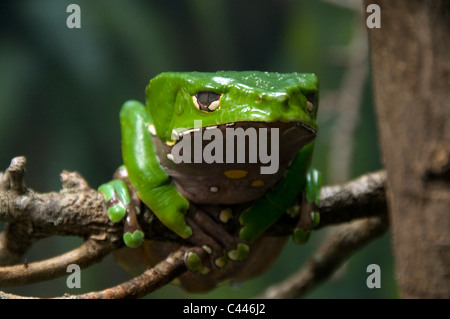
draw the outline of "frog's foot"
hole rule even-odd
[[[240,239],[228,233],[224,226],[227,219],[224,212],[217,214],[218,220],[208,213],[192,205],[186,217],[187,222],[191,227],[193,232],[188,241],[203,250],[202,254],[207,253],[206,266],[200,262],[199,254],[194,251],[190,251],[185,259],[188,268],[199,273],[205,273],[212,267],[221,269],[225,267],[229,260],[236,261],[244,260],[248,254],[249,250],[249,246],[241,242]]]
[[[320,221],[320,217],[318,209],[320,197],[320,192],[322,181],[320,172],[314,169],[310,169],[307,174],[306,187],[302,194],[302,201],[300,206],[293,207],[292,210],[295,214],[297,212],[301,214],[293,233],[293,241],[299,244],[302,244],[308,241],[312,229],[318,225]]]
[[[315,226],[315,221],[318,221],[318,213],[314,212],[312,203],[306,202],[305,199],[305,195],[301,198],[303,199],[301,204],[290,209],[295,210],[295,214],[300,214],[300,217],[294,229],[293,234],[292,233],[294,242],[298,244],[302,244],[306,243],[309,239],[312,230]]]
[[[211,269],[204,265],[201,257],[205,252],[208,253],[206,249],[204,248],[200,248],[196,247],[187,251],[184,258],[185,264],[189,270],[198,274],[205,275],[209,273]]]
[[[139,247],[144,242],[144,234],[138,223],[136,216],[136,212],[137,206],[134,200],[131,200],[129,188],[123,180],[116,179],[102,185],[97,190],[104,195],[108,208],[107,213],[110,220],[115,223],[122,221],[125,217],[124,224],[124,233],[123,238],[125,245],[131,248]]]

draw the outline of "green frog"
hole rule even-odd
[[[146,89],[146,106],[136,100],[124,103],[120,113],[124,165],[119,168],[114,180],[99,187],[108,204],[108,216],[112,222],[124,222],[124,242],[128,248],[117,254],[125,269],[135,268],[136,259],[144,265],[156,263],[181,244],[145,240],[145,233],[139,225],[137,216],[145,209],[150,210],[164,226],[196,248],[187,251],[185,258],[186,265],[191,271],[179,278],[183,286],[190,291],[207,291],[226,279],[242,280],[264,272],[275,259],[286,241],[285,237],[267,237],[263,234],[286,213],[297,216],[293,236],[295,242],[306,242],[312,228],[319,222],[318,208],[321,182],[320,173],[310,167],[317,127],[318,95],[318,80],[314,74],[262,72],[258,71],[220,71],[211,73],[203,72],[164,72],[152,79]],[[198,249],[210,256],[205,264]]]

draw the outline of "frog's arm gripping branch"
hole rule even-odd
[[[23,179],[25,168],[25,158],[20,157],[14,159],[5,173],[0,173],[0,221],[5,222],[5,229],[0,235],[0,265],[6,265],[0,268],[0,286],[10,286],[46,280],[65,274],[67,266],[71,263],[77,263],[82,267],[86,267],[101,260],[105,255],[123,246],[121,225],[110,222],[106,213],[106,207],[103,195],[90,188],[85,181],[76,173],[62,172],[61,177],[63,188],[60,192],[46,193],[41,194],[27,188]],[[321,221],[318,228],[366,217],[384,218],[387,210],[384,189],[386,175],[384,171],[365,175],[344,185],[322,187],[319,211]],[[35,241],[53,235],[69,235],[82,237],[87,241],[80,247],[61,256],[38,262],[13,266],[5,266],[15,264]],[[184,249],[171,255],[171,262],[158,265],[169,271],[170,277],[159,278],[156,271],[144,272],[147,285],[137,294],[130,292],[131,296],[142,296],[186,270],[183,259]],[[163,227],[156,217],[142,220],[147,239],[173,240],[177,237]],[[292,231],[292,221],[283,218],[267,231],[272,235],[290,235]],[[93,293],[85,298],[123,297],[124,296],[111,293],[116,290],[106,290],[102,293]],[[12,297],[11,295],[0,293],[0,298]]]

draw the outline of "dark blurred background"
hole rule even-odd
[[[58,191],[60,187],[59,175],[62,170],[71,170],[80,172],[94,189],[111,178],[113,172],[121,163],[119,112],[122,103],[129,99],[144,100],[144,89],[150,79],[162,71],[259,70],[285,72],[314,72],[320,77],[321,101],[319,112],[320,128],[313,165],[324,172],[325,184],[335,184],[381,168],[379,157],[371,89],[364,11],[359,1],[340,1],[338,6],[333,1],[301,0],[294,1],[282,0],[170,0],[128,0],[67,1],[63,0],[2,0],[0,8],[0,170],[4,170],[14,156],[25,155],[28,159],[26,181],[28,186],[40,192]],[[390,246],[390,237],[388,233],[353,256],[334,277],[306,297],[315,298],[388,298],[397,297]],[[333,230],[316,231],[307,245],[299,246],[289,243],[276,265],[265,275],[239,285],[226,284],[207,295],[188,295],[177,287],[170,285],[153,294],[150,298],[248,298],[261,293],[266,286],[286,278],[295,271]],[[4,290],[15,293],[47,297],[68,293],[75,294],[105,288],[131,278],[108,257],[101,263],[82,271],[82,289],[67,289],[65,277],[49,282]],[[79,238],[48,238],[37,243],[24,257],[30,262],[62,253],[82,243]],[[369,289],[366,285],[366,267],[373,262],[381,267],[381,289]],[[77,3],[81,9],[81,29],[69,29],[66,25],[67,5]]]

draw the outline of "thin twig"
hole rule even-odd
[[[54,298],[52,299],[116,299],[139,298],[144,296],[167,284],[182,274],[187,270],[184,263],[184,259],[185,249],[181,249],[171,254],[164,260],[159,263],[154,267],[147,270],[142,274],[126,282],[110,288],[100,291],[77,295],[66,294],[62,296]],[[40,298],[24,296],[6,293],[0,291],[0,299],[40,299]]]
[[[375,217],[352,222],[349,226],[341,228],[330,240],[326,241],[318,251],[309,261],[306,265],[293,275],[282,282],[268,288],[259,298],[297,298],[303,296],[332,275],[344,261],[348,259],[351,255],[373,239],[384,234],[388,227],[387,219],[382,217]]]
[[[0,286],[4,287],[11,286],[16,286],[49,280],[60,276],[67,275],[67,266],[75,263],[81,268],[85,268],[99,262],[116,248],[113,244],[107,241],[100,242],[92,239],[86,241],[83,245],[71,251],[59,256],[36,262],[5,267],[0,267]]]
[[[92,292],[81,295],[68,295],[61,297],[65,299],[115,299],[138,298],[142,297],[152,292],[169,283],[187,270],[184,260],[185,253],[185,249],[179,249],[179,250],[171,254],[164,260],[157,264],[155,267],[147,269],[144,273],[126,282],[111,288],[96,292]]]

